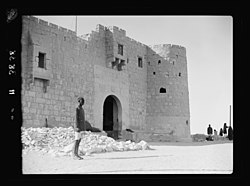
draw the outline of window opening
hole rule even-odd
[[[179,73],[179,77],[181,77],[181,73]]]
[[[119,44],[118,45],[118,54],[123,55],[123,45]]]
[[[153,75],[155,75],[155,72],[153,72]]]
[[[161,64],[161,60],[160,61],[159,59],[158,64]]]
[[[142,58],[140,57],[138,57],[138,66],[142,68],[143,66],[142,62]]]
[[[38,67],[41,68],[45,68],[45,58],[46,60],[45,56],[46,57],[45,53],[43,53],[39,52],[38,59]]]
[[[166,93],[166,89],[162,87],[160,89],[160,93]]]

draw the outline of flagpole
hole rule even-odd
[[[77,16],[76,17],[75,28],[76,36],[77,34]]]
[[[231,126],[231,104],[230,106],[230,115],[229,122],[229,126]]]

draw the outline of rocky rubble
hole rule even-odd
[[[72,127],[66,128],[59,127],[51,128],[23,128],[22,126],[21,131],[22,133],[21,138],[22,136],[23,153],[32,150],[41,151],[47,153],[49,153],[54,156],[70,156],[71,154],[73,144],[74,140],[74,131]],[[141,141],[137,143],[129,141],[117,141],[112,138],[106,136],[104,132],[100,132],[96,133],[88,131],[85,131],[82,135],[82,139],[79,148],[79,155],[88,155],[93,153],[97,153],[117,151],[145,150],[150,149],[149,145],[145,141]]]

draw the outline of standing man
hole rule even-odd
[[[81,133],[82,131],[86,131],[85,116],[84,109],[82,107],[84,104],[84,99],[83,97],[79,97],[78,100],[79,105],[78,106],[76,109],[76,121],[74,126],[75,136],[75,140],[74,145],[72,151],[73,152],[72,155],[74,159],[82,160],[83,158],[78,155],[79,143],[80,145],[81,137]]]
[[[220,130],[219,135],[222,136],[223,136],[223,129],[221,127]]]
[[[212,140],[212,136],[213,130],[210,124],[209,125],[208,129],[207,127],[208,140]]]
[[[229,126],[228,133],[228,138],[229,140],[233,140],[233,130],[231,126]]]
[[[224,123],[223,130],[224,136],[226,136],[227,132],[228,125],[227,127],[226,123]]]

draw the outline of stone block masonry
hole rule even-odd
[[[84,37],[77,37],[75,32],[59,26],[36,18],[32,16],[23,16],[22,49],[22,95],[23,127],[40,127],[44,126],[53,127],[57,126],[66,127],[72,126],[75,121],[75,110],[77,106],[77,97],[82,95],[85,99],[85,106],[86,119],[93,126],[103,130],[122,130],[129,128],[135,131],[141,138],[157,140],[157,135],[161,139],[186,139],[190,137],[190,121],[187,70],[186,49],[181,46],[165,44],[161,45],[147,46],[126,36],[126,31],[115,26],[109,27],[98,25],[94,31]]]

